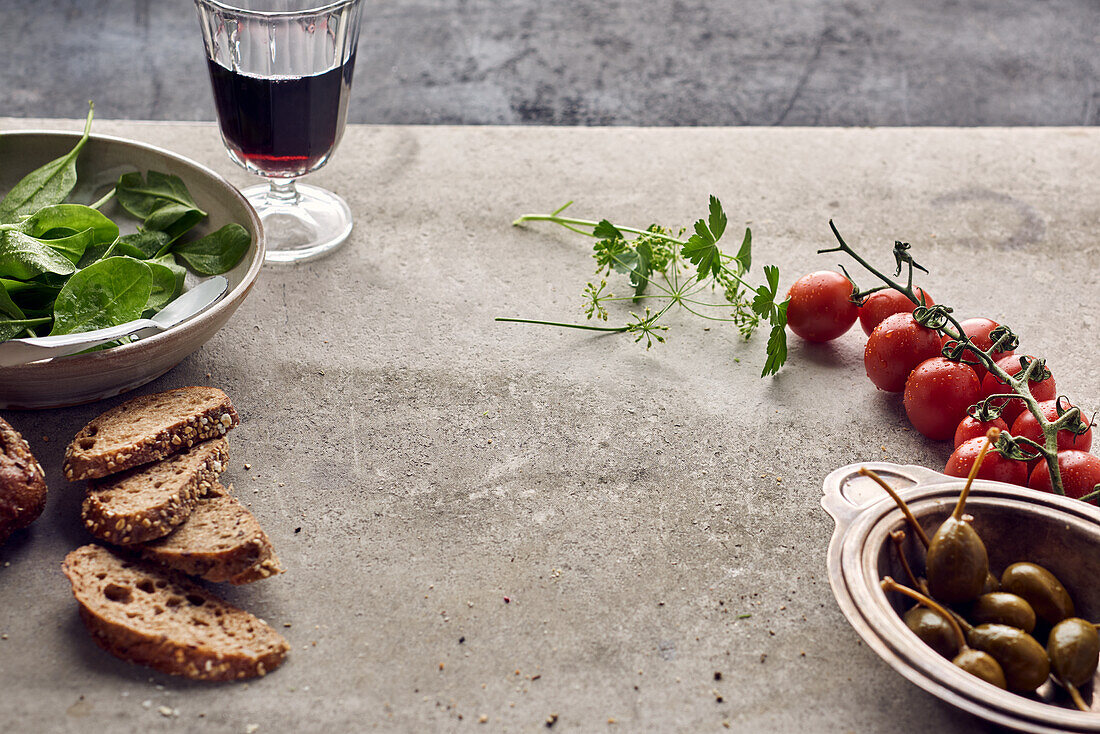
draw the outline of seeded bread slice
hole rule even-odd
[[[255,582],[281,573],[284,571],[278,558],[273,549],[267,557],[265,557],[249,568],[229,579],[229,583],[236,585],[241,585]]]
[[[199,680],[224,681],[262,676],[280,666],[290,648],[284,639],[261,619],[234,607],[179,574],[148,563],[124,558],[103,547],[91,543],[67,554],[62,568],[71,583],[74,596],[79,603],[81,617],[99,646],[120,658],[172,674]]]
[[[108,542],[122,545],[146,542],[167,535],[189,517],[196,505],[211,489],[228,462],[228,441],[222,437],[204,442],[160,461],[100,480],[90,480],[82,509],[82,517],[86,527],[95,537]]]
[[[198,502],[187,521],[165,537],[154,540],[136,548],[143,557],[179,571],[215,582],[245,583],[267,577],[255,573],[245,576],[253,568],[269,562],[274,558],[271,543],[254,516],[216,481],[208,497]],[[270,575],[282,571],[276,558]],[[234,581],[237,577],[245,580]]]
[[[6,541],[12,532],[26,526],[39,517],[46,503],[47,490],[43,470],[32,454],[28,445],[19,432],[0,417],[0,544]]]
[[[222,435],[239,423],[239,417],[225,393],[213,387],[185,387],[165,392],[142,396],[117,406],[94,419],[79,432],[67,449],[63,471],[69,481],[102,477],[167,457],[198,442]]]

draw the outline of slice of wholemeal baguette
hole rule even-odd
[[[222,435],[239,423],[239,417],[225,393],[213,387],[185,387],[170,391],[138,397],[109,410],[87,424],[76,436],[67,449],[63,472],[69,481],[102,477],[164,458],[204,440]]]
[[[279,560],[273,549],[272,549],[269,555],[247,569],[229,579],[229,583],[236,585],[241,585],[251,583],[282,573],[283,569]]]
[[[282,571],[274,554],[270,541],[253,515],[231,495],[230,491],[215,482],[206,499],[200,500],[187,520],[167,536],[149,542],[135,548],[143,557],[179,571],[215,582],[248,583]],[[265,575],[257,575],[261,568],[271,570]]]
[[[106,548],[91,543],[67,554],[62,568],[71,583],[73,593],[80,606],[80,615],[99,646],[124,660],[149,666],[163,672],[200,680],[222,681],[262,676],[280,666],[290,648],[283,638],[262,620],[219,599],[181,574],[144,562],[122,558]]]
[[[90,481],[82,509],[82,516],[85,526],[95,537],[112,543],[124,545],[145,542],[167,535],[189,517],[197,503],[209,492],[228,463],[228,442],[223,436],[199,444],[162,460],[103,479]]]

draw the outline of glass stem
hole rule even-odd
[[[294,206],[298,204],[300,197],[295,185],[295,179],[269,179],[270,187],[266,197],[271,204],[277,206]]]

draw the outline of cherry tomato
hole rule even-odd
[[[1052,374],[1049,378],[1040,382],[1029,381],[1029,388],[1032,395],[1039,401],[1053,400],[1057,395],[1055,382]],[[988,372],[982,380],[981,399],[997,394],[1013,393],[1012,389],[993,374]],[[993,401],[998,404],[1005,405],[1001,416],[1010,426],[1020,414],[1025,411],[1026,407],[1024,401],[1004,398]],[[1013,355],[997,360],[997,364],[1010,375],[1017,375],[1021,369],[1020,356]]]
[[[979,421],[968,414],[957,426],[954,436],[954,446],[956,449],[965,442],[971,439],[984,437],[987,432],[990,428],[995,427],[1002,431],[1008,431],[1008,424],[1003,419],[997,418],[991,421]]]
[[[1016,418],[1009,432],[1014,436],[1028,438],[1043,446],[1045,440],[1037,420],[1030,411],[1025,410]],[[1092,441],[1091,427],[1085,433],[1078,435],[1064,429],[1059,431],[1057,437],[1057,445],[1058,451],[1075,450],[1086,452],[1090,449]],[[1044,417],[1050,421],[1056,420],[1058,416],[1056,406],[1057,400],[1050,400],[1040,403],[1040,409]],[[1082,414],[1081,418],[1083,422],[1088,421],[1088,417]],[[1063,402],[1063,409],[1071,407],[1067,402]]]
[[[1027,487],[1028,477],[1027,463],[1006,458],[995,449],[991,448],[987,453],[975,478],[1005,482]],[[984,437],[970,439],[957,446],[947,462],[944,473],[950,476],[968,477],[978,455],[985,441]]]
[[[964,334],[970,337],[973,345],[984,351],[992,347],[993,343],[989,336],[990,332],[997,327],[998,323],[986,318],[971,318],[961,322]],[[988,372],[984,366],[972,365],[980,381]],[[1012,350],[995,352],[993,356],[995,361],[1014,354]],[[968,352],[963,358],[969,360],[977,361],[975,357]],[[945,336],[942,341],[945,346],[953,340]]]
[[[880,323],[887,317],[896,313],[912,313],[917,306],[909,298],[899,291],[894,289],[888,289],[870,294],[859,308],[859,318],[863,331],[869,336]],[[925,305],[934,305],[933,299],[922,288],[916,288],[918,298],[924,298]]]
[[[936,357],[923,361],[910,375],[905,386],[903,401],[906,412],[913,426],[926,437],[936,440],[948,440],[952,438],[956,428],[966,414],[968,408],[976,402],[980,391],[980,382],[971,366],[941,357]]]
[[[832,271],[818,271],[802,277],[793,284],[788,292],[789,302],[787,310],[788,325],[795,334],[808,341],[823,342],[835,339],[848,331],[858,317],[858,307],[851,300],[853,289],[851,282],[843,275]]]
[[[1079,498],[1092,492],[1100,482],[1100,457],[1083,451],[1076,450],[1058,451],[1058,466],[1066,496],[1073,498]],[[1053,492],[1052,485],[1047,464],[1044,459],[1032,470],[1028,483],[1029,487],[1042,491]]]
[[[874,330],[866,343],[864,359],[866,372],[871,381],[880,389],[892,392],[903,392],[909,374],[923,361],[941,355],[941,344],[938,332],[919,325],[910,313],[895,313],[885,318]]]

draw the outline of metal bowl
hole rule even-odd
[[[878,485],[857,473],[862,466],[872,469],[898,490],[930,537],[952,510],[965,481],[920,467],[871,462],[838,468],[825,479],[822,505],[837,523],[828,551],[829,581],[841,610],[864,641],[897,672],[926,691],[951,704],[997,724],[1034,732],[1100,732],[1100,714],[1077,711],[1064,691],[1050,680],[1032,696],[1003,691],[962,671],[919,640],[906,626],[900,614],[908,607],[899,594],[887,596],[878,583],[887,574],[902,582],[905,576],[888,533],[906,526],[902,513]],[[997,482],[978,480],[973,484],[966,511],[974,517],[973,526],[988,547],[991,571],[998,576],[1009,563],[1032,560],[1053,572],[1071,593],[1078,616],[1092,620],[1100,619],[1100,588],[1094,580],[1100,576],[1100,508],[1082,502]],[[924,553],[918,541],[908,532],[906,554],[916,574],[922,573]],[[1096,712],[1100,712],[1100,695],[1094,695],[1100,675],[1081,692]]]
[[[183,323],[151,337],[103,351],[52,359],[14,367],[0,367],[0,407],[37,409],[79,404],[107,398],[131,390],[159,377],[209,340],[227,321],[248,294],[263,264],[265,251],[263,227],[255,211],[237,189],[214,171],[186,158],[151,145],[109,136],[92,135],[77,160],[78,184],[69,200],[88,203],[101,197],[124,172],[155,170],[180,176],[198,204],[209,216],[192,231],[201,236],[236,221],[252,234],[252,245],[240,263],[225,275],[229,281],[229,291],[218,303]],[[27,173],[71,150],[80,137],[77,133],[30,131],[0,133],[0,192],[5,192]],[[133,231],[137,223],[112,200],[101,211],[120,223],[124,231]],[[198,279],[189,272],[187,288]]]

